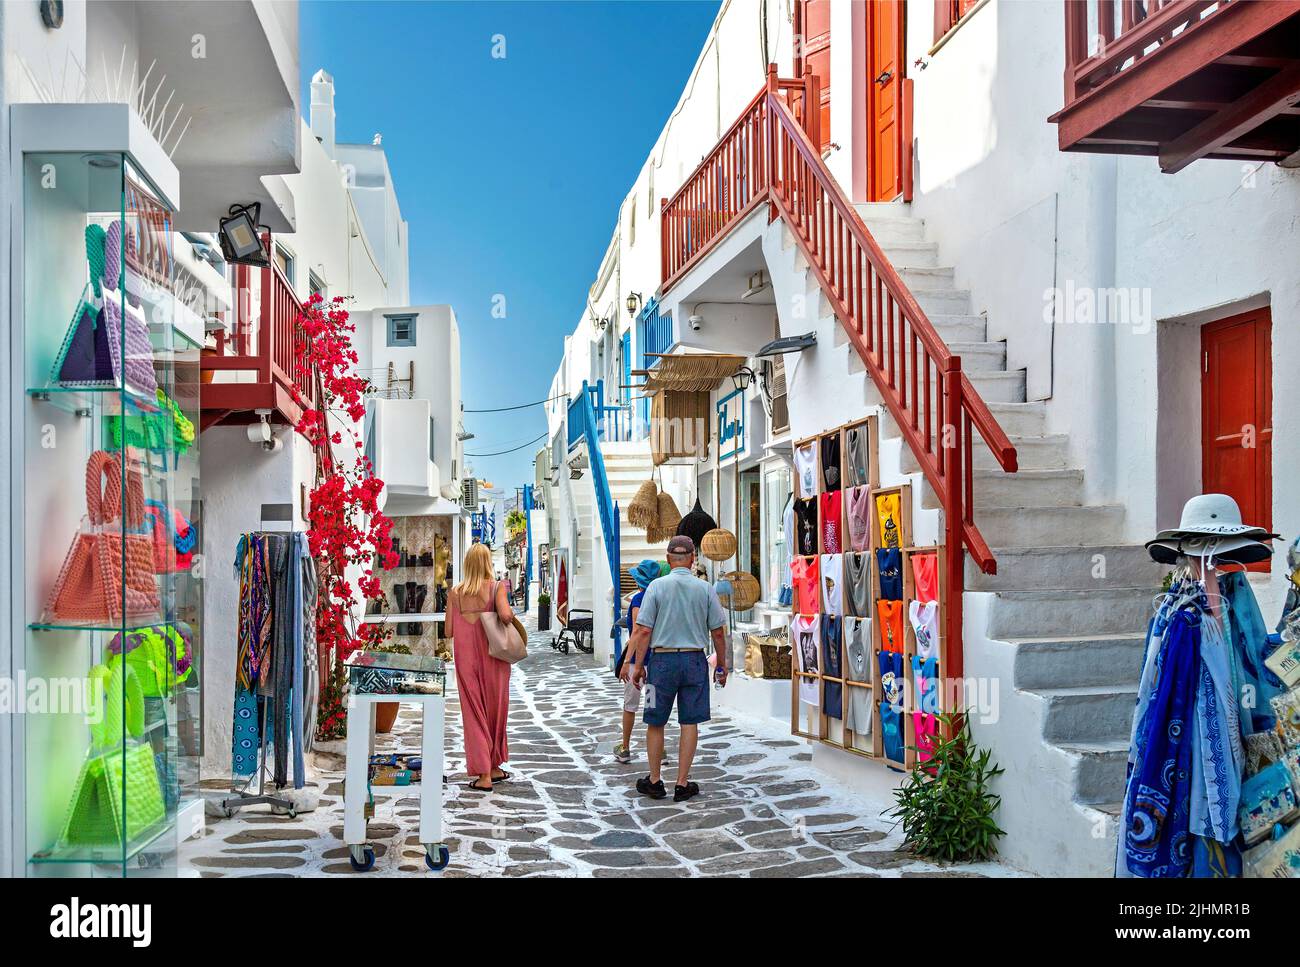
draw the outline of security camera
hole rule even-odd
[[[691,315],[688,320],[691,328],[694,331],[699,331],[703,328],[704,318],[699,315]]]

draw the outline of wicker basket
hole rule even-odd
[[[790,645],[764,643],[760,645],[762,656],[764,679],[782,679],[789,680],[792,676],[792,649]]]
[[[733,592],[729,595],[720,596],[723,605],[734,611],[741,612],[749,610],[759,600],[761,591],[758,580],[750,572],[734,571],[722,575],[723,580],[729,581]]]
[[[734,534],[725,528],[715,527],[706,533],[700,543],[700,549],[702,554],[709,559],[718,562],[728,560],[736,554],[737,546],[737,540]]]

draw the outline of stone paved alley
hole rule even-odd
[[[646,772],[640,723],[634,735],[634,762],[621,766],[610,755],[617,738],[621,690],[611,675],[587,664],[585,655],[561,655],[549,646],[550,634],[530,634],[530,657],[513,670],[510,739],[512,780],[486,795],[465,790],[459,714],[454,687],[447,709],[447,776],[444,817],[452,864],[440,874],[426,870],[417,837],[418,805],[416,798],[378,798],[368,834],[378,856],[374,869],[363,875],[352,871],[342,839],[342,755],[327,750],[315,757],[322,791],[320,808],[291,820],[255,806],[230,819],[208,817],[205,835],[183,844],[181,867],[185,874],[203,876],[650,876],[1002,876],[1013,872],[994,863],[943,867],[899,851],[902,835],[882,813],[888,802],[866,800],[811,769],[806,744],[780,732],[778,726],[722,709],[704,729],[693,775],[703,793],[689,803],[653,802],[636,795],[632,784]],[[391,736],[379,736],[379,750],[418,749],[418,714],[400,718]],[[676,727],[668,728],[669,762],[675,762]]]

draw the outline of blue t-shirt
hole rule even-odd
[[[674,568],[669,574],[654,581],[644,592],[636,624],[651,629],[651,648],[696,648],[707,650],[711,643],[711,631],[726,626],[726,616],[718,597],[710,584],[697,578],[687,568]]]

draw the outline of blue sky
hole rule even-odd
[[[309,108],[310,75],[323,66],[336,79],[337,140],[365,143],[381,131],[410,235],[412,303],[451,303],[458,317],[462,341],[463,398],[467,409],[504,406],[544,399],[560,359],[563,335],[573,331],[614,225],[617,209],[681,91],[719,6],[716,0],[629,2],[343,2],[304,0],[300,31],[303,111]],[[542,407],[501,414],[466,414],[467,453],[505,450],[546,431]],[[507,489],[532,480],[532,445],[511,455],[472,460],[478,474]],[[505,295],[507,318],[492,318],[493,297]],[[506,58],[491,57],[495,34],[505,36]]]

